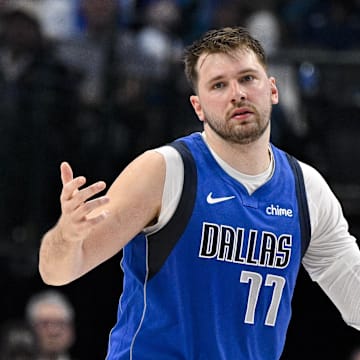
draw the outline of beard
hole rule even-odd
[[[239,103],[225,116],[225,121],[218,116],[208,113],[204,109],[205,122],[215,133],[223,139],[232,143],[239,144],[249,144],[259,139],[265,132],[270,125],[270,119],[272,104],[270,103],[269,107],[260,113],[255,107],[246,103]],[[245,122],[241,123],[231,118],[231,115],[235,109],[244,106],[251,108],[252,114],[251,116],[255,118]]]

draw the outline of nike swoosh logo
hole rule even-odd
[[[206,199],[208,204],[214,204],[230,200],[235,198],[235,196],[220,197],[214,198],[212,192],[210,192],[207,197],[207,199]]]

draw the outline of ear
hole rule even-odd
[[[269,79],[270,83],[271,95],[272,104],[278,104],[279,100],[279,94],[278,89],[276,85],[276,81],[274,77],[270,77]]]
[[[200,103],[199,98],[197,95],[193,95],[191,96],[190,97],[190,101],[193,108],[200,121],[204,121],[205,119],[204,114],[202,110],[202,107]]]

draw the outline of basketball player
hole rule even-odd
[[[189,99],[204,128],[202,133],[193,133],[166,146],[146,152],[133,161],[118,177],[105,196],[92,198],[106,187],[102,181],[85,187],[84,176],[74,177],[69,163],[61,163],[62,192],[61,197],[62,213],[58,222],[43,238],[40,250],[40,272],[45,282],[54,285],[66,284],[78,278],[123,249],[124,290],[120,300],[117,323],[111,331],[107,359],[192,359],[201,360],[218,359],[275,360],[281,357],[291,313],[291,300],[301,262],[335,304],[348,324],[360,330],[360,253],[354,237],[350,235],[339,203],[325,181],[315,169],[294,159],[270,143],[270,122],[272,105],[278,103],[278,90],[274,78],[268,75],[263,47],[244,28],[236,27],[210,31],[188,48],[185,55],[185,71],[195,93]]]

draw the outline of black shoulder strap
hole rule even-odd
[[[182,193],[176,211],[168,223],[158,232],[148,236],[149,241],[148,255],[149,279],[153,277],[160,269],[181,236],[186,227],[192,212],[195,200],[197,188],[197,172],[194,158],[185,143],[180,141],[175,141],[169,144],[169,145],[175,148],[180,154],[182,158],[184,166],[184,179]]]
[[[311,235],[311,229],[309,212],[307,199],[302,170],[297,159],[287,153],[286,154],[287,158],[294,174],[295,180],[296,191],[300,221],[301,234],[301,238],[302,244],[301,243],[302,258],[306,251],[310,241]]]

